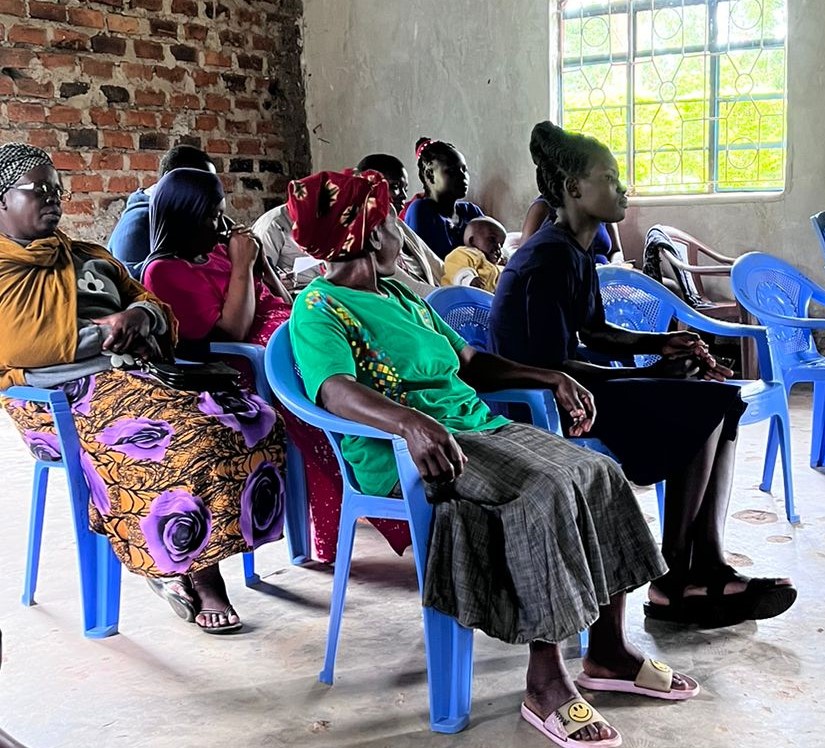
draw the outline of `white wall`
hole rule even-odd
[[[369,151],[387,151],[403,159],[415,184],[413,143],[422,134],[453,141],[467,157],[472,179],[470,198],[511,227],[518,228],[536,188],[528,148],[531,125],[554,114],[557,98],[552,32],[556,19],[547,0],[304,0],[304,31],[308,121],[314,169],[352,166]],[[811,214],[825,208],[825,148],[822,125],[825,120],[825,56],[821,49],[821,0],[789,0],[788,79],[788,173],[786,193],[773,200],[719,200],[673,199],[666,204],[637,206],[630,211],[621,233],[632,254],[638,251],[645,230],[655,222],[675,224],[722,251],[735,255],[758,248],[785,258],[825,284],[822,256],[807,220]]]

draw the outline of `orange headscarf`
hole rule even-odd
[[[318,259],[336,261],[354,259],[367,253],[365,243],[370,233],[386,219],[390,209],[389,185],[380,173],[369,170],[357,175],[351,172],[321,172],[289,183],[287,208],[293,220],[293,238],[304,251]]]
[[[74,362],[78,340],[77,289],[72,253],[79,252],[87,256],[108,261],[118,269],[117,284],[125,307],[136,301],[151,301],[162,309],[168,319],[172,339],[176,333],[176,323],[169,308],[128,275],[127,271],[103,248],[94,244],[72,240],[58,229],[53,236],[35,241],[24,247],[0,234],[0,389],[25,383],[24,369]]]

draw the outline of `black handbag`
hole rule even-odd
[[[222,362],[204,363],[159,363],[146,361],[141,363],[140,370],[159,383],[171,389],[198,392],[220,392],[235,391],[240,388],[240,372]]]

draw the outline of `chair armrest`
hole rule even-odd
[[[730,275],[731,271],[731,265],[724,264],[724,265],[699,266],[686,263],[674,257],[668,252],[662,252],[661,255],[671,264],[675,267],[686,272],[698,275]]]
[[[488,404],[492,403],[507,404],[524,404],[530,408],[532,424],[536,426],[557,434],[562,435],[559,413],[554,395],[551,390],[525,389],[507,389],[493,392],[479,393],[479,397]]]
[[[764,324],[784,326],[805,329],[816,329],[825,328],[825,318],[791,317],[772,313],[761,310],[753,316],[758,316],[760,320]]]
[[[64,404],[68,407],[68,402],[64,392],[60,389],[55,389],[39,388],[22,385],[7,388],[2,394],[9,398],[27,401],[43,403],[53,405],[57,403]]]

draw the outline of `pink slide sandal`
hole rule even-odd
[[[577,686],[592,691],[606,691],[636,694],[648,697],[666,700],[684,700],[692,698],[698,694],[700,690],[699,684],[691,678],[683,674],[679,674],[691,687],[683,690],[671,688],[674,672],[667,664],[651,659],[646,659],[642,665],[634,681],[622,679],[594,678],[582,673],[574,680]]]
[[[596,709],[579,697],[574,697],[554,711],[544,721],[522,702],[521,709],[521,716],[546,737],[554,743],[565,748],[616,748],[622,744],[621,735],[613,728],[617,736],[604,740],[572,740],[570,736],[588,725],[598,722],[608,724]]]

